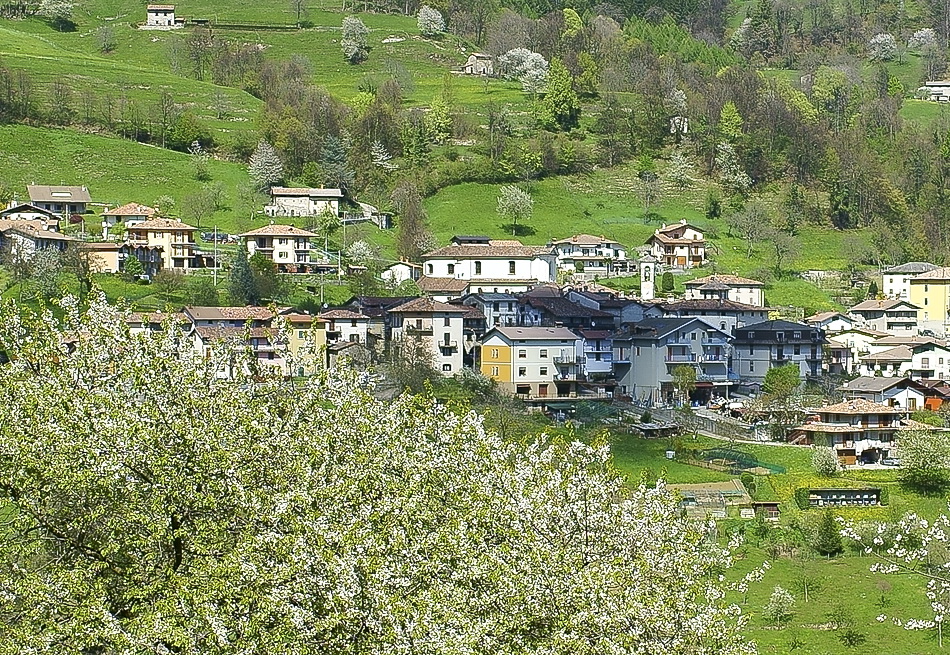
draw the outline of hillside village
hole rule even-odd
[[[149,649],[202,652],[235,645],[413,651],[522,652],[640,651],[921,655],[942,650],[950,490],[950,87],[950,11],[940,2],[758,0],[547,3],[541,0],[371,1],[124,3],[112,0],[0,2],[0,317],[0,384],[8,398],[0,422],[0,640],[35,649],[38,636],[80,652],[125,652],[133,634]],[[284,609],[249,628],[273,604]],[[73,569],[46,574],[71,556]],[[52,609],[74,622],[48,622]]]

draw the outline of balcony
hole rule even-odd
[[[793,359],[791,355],[776,355],[772,354],[770,358],[773,363],[781,365],[792,363]]]
[[[667,340],[666,345],[670,346],[679,345],[692,345],[694,341],[687,336],[682,336],[680,337],[672,337]]]
[[[608,353],[612,352],[612,346],[607,344],[597,346],[585,343],[584,347],[583,349],[585,353]]]
[[[613,367],[613,362],[610,360],[605,360],[597,361],[589,359],[585,366],[586,371],[588,374],[593,373],[608,373],[612,371]]]
[[[726,362],[728,359],[728,354],[721,352],[719,353],[708,353],[703,355],[700,359],[701,362]]]
[[[439,348],[443,350],[458,350],[458,342],[453,340],[451,341],[444,341],[438,342]]]
[[[697,356],[694,354],[668,354],[666,358],[666,362],[671,363],[690,363],[697,362]]]
[[[576,354],[571,353],[573,354],[561,355],[553,357],[553,361],[558,364],[579,364],[579,359]]]
[[[431,326],[425,327],[420,327],[412,325],[405,325],[404,329],[407,335],[420,336],[433,336],[433,329]]]
[[[729,339],[725,338],[704,338],[702,342],[704,346],[725,345],[729,343]]]

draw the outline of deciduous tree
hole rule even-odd
[[[445,20],[439,11],[427,5],[422,5],[419,10],[417,18],[417,27],[424,36],[435,36],[445,31]]]
[[[266,190],[283,180],[284,171],[280,157],[275,148],[266,141],[262,139],[258,144],[248,163],[248,172],[251,178],[260,190]]]
[[[513,185],[506,185],[501,188],[496,203],[496,213],[503,219],[509,221],[512,231],[512,235],[516,235],[518,223],[529,219],[533,212],[534,202],[530,194]]]
[[[368,44],[368,38],[369,30],[366,26],[359,18],[352,16],[348,16],[343,19],[342,28],[341,47],[345,58],[349,63],[354,64],[360,63],[367,58],[369,49]]]

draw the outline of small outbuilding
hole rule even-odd
[[[493,63],[493,59],[491,55],[483,53],[472,53],[463,66],[463,74],[469,75],[494,76]]]

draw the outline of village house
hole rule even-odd
[[[622,244],[604,237],[585,234],[580,234],[564,239],[553,241],[547,245],[554,247],[558,269],[566,272],[583,274],[590,277],[597,276],[609,277],[616,270],[626,270],[627,259],[626,254],[626,249]]]
[[[462,297],[469,293],[470,281],[461,279],[441,277],[429,277],[423,276],[417,282],[420,289],[423,294],[441,302],[448,302]],[[507,293],[503,289],[502,293]]]
[[[317,238],[318,234],[290,225],[279,225],[271,224],[239,235],[244,239],[249,257],[260,253],[276,264],[278,272],[310,272],[312,246],[311,239]]]
[[[834,359],[836,350],[838,351],[838,364],[849,366],[843,372],[850,374],[855,373],[860,363],[860,359],[871,352],[871,344],[881,339],[891,336],[886,333],[858,326],[835,332],[833,339],[835,344],[828,343],[832,347],[831,354]],[[839,350],[843,346],[850,350],[848,355]]]
[[[446,376],[452,376],[461,371],[463,364],[463,348],[464,344],[463,315],[467,313],[467,309],[457,305],[452,305],[436,301],[430,298],[415,298],[389,310],[392,320],[392,345],[399,347],[407,347],[407,342],[414,339],[419,341],[429,352],[436,369]]]
[[[252,327],[269,327],[272,321],[276,315],[274,311],[264,307],[248,306],[226,306],[222,307],[202,306],[185,306],[182,311],[183,316],[196,327],[229,327],[242,328],[247,326]]]
[[[175,5],[159,4],[151,4],[146,6],[146,20],[145,27],[156,29],[168,29],[182,26],[182,23],[176,23],[175,10]]]
[[[830,375],[846,375],[851,374],[856,367],[857,363],[850,347],[834,338],[828,337],[825,349],[825,358],[823,364],[823,370]]]
[[[639,322],[647,318],[658,318],[663,316],[662,310],[655,304],[651,302],[644,302],[628,298],[620,298],[614,291],[595,291],[585,288],[585,289],[569,289],[565,297],[572,302],[593,309],[610,314],[614,317],[614,325],[618,328],[622,325]]]
[[[761,384],[770,368],[791,365],[799,367],[801,377],[817,377],[822,373],[823,350],[826,341],[823,330],[805,324],[781,320],[773,320],[744,326],[736,329],[733,341],[733,370],[746,382]]]
[[[122,238],[124,231],[130,226],[144,222],[158,215],[157,209],[132,202],[103,212],[101,216],[102,222],[102,239],[107,240],[115,238]],[[117,226],[122,226],[121,230],[117,230]]]
[[[87,253],[90,269],[96,273],[116,273],[123,272],[128,257],[135,257],[142,264],[143,274],[152,277],[162,270],[162,248],[109,241],[110,242],[79,242],[79,249]]]
[[[162,268],[186,271],[197,267],[195,252],[196,247],[195,236],[197,229],[178,220],[165,218],[153,218],[145,221],[128,226],[126,230],[126,241],[132,245],[154,247],[160,247],[162,254]]]
[[[494,327],[487,332],[480,348],[481,372],[499,383],[503,390],[529,401],[576,397],[578,380],[582,377],[582,339],[576,334],[565,327]]]
[[[270,327],[202,326],[194,325],[191,331],[191,337],[196,351],[201,357],[217,359],[217,376],[225,379],[233,377],[237,373],[236,364],[239,355],[245,355],[249,353],[254,357],[250,367],[257,366],[257,372],[252,368],[245,367],[240,372],[244,374],[252,374],[274,368],[278,369],[284,374],[288,374],[285,344],[280,342],[277,329]]]
[[[685,269],[701,266],[706,260],[704,233],[700,229],[687,223],[685,219],[678,223],[657,229],[647,242],[650,247],[650,254],[666,267]]]
[[[918,328],[922,330],[928,330],[939,336],[947,335],[950,322],[950,267],[941,267],[917,275],[909,280],[910,291],[909,302],[919,308],[918,317]]]
[[[370,321],[370,317],[358,312],[346,309],[331,309],[320,314],[319,318],[326,323],[326,337],[328,345],[340,342],[348,342],[359,343],[371,349],[375,346],[376,339],[372,337],[368,329]]]
[[[423,273],[426,278],[450,278],[469,281],[469,292],[488,293],[525,291],[539,283],[548,283],[556,281],[556,256],[552,247],[527,246],[516,240],[493,240],[485,237],[455,236],[450,245],[422,255]]]
[[[294,364],[290,374],[300,377],[312,374],[318,369],[326,366],[326,350],[327,346],[326,329],[326,322],[321,318],[308,314],[297,312],[288,312],[274,319],[286,321],[287,335],[287,347],[292,356]]]
[[[911,412],[924,408],[927,387],[918,382],[908,378],[863,376],[844,382],[837,390],[842,393],[845,399],[855,399],[859,398],[891,407],[904,408]]]
[[[477,52],[473,52],[469,56],[462,68],[462,72],[467,75],[490,76],[494,76],[493,63],[493,59],[491,55]]]
[[[902,343],[889,339],[881,339],[871,344],[871,352],[860,358],[859,372],[863,375],[889,377],[908,377],[914,379],[950,379],[950,348],[943,342],[927,337],[919,337],[915,336]]]
[[[561,326],[573,329],[613,329],[615,320],[612,314],[572,301],[560,295],[560,290],[555,287],[540,286],[522,295],[519,301],[519,324],[525,326]]]
[[[613,380],[613,330],[586,329],[576,331],[583,338],[582,349],[582,373],[586,380],[594,382]]]
[[[186,333],[191,329],[193,323],[181,312],[168,312],[157,311],[153,312],[133,312],[127,316],[126,321],[130,334],[134,335],[149,332],[157,332],[164,331],[168,326]]]
[[[86,186],[61,186],[39,185],[28,185],[29,203],[34,206],[54,213],[61,216],[66,216],[74,214],[83,214],[87,212],[87,206],[91,201],[91,197]]]
[[[28,203],[19,203],[11,202],[9,206],[0,212],[0,220],[5,221],[15,221],[20,220],[38,222],[42,224],[42,229],[49,231],[60,231],[60,217],[55,213]]]
[[[420,278],[422,274],[422,266],[408,261],[401,261],[395,263],[384,269],[380,275],[381,279],[392,285],[398,285],[404,282],[411,281],[417,282]]]
[[[467,294],[461,301],[465,305],[479,309],[483,316],[488,327],[501,326],[517,326],[519,319],[519,301],[516,295],[504,293]]]
[[[687,281],[685,285],[686,290],[684,296],[685,300],[728,300],[733,302],[756,307],[764,307],[764,283],[753,279],[745,278],[734,275],[716,274]]]
[[[908,418],[909,410],[905,408],[880,404],[861,398],[853,398],[839,403],[818,408],[810,420],[790,431],[789,438],[790,443],[827,445],[835,448],[839,461],[846,465],[852,465],[859,461],[869,463],[877,462],[886,457],[895,446],[896,438],[900,431],[923,426]]]
[[[817,313],[804,319],[804,323],[816,328],[824,330],[826,334],[838,333],[853,328],[857,322],[854,319],[840,312],[829,311]]]
[[[698,318],[649,318],[613,336],[613,366],[620,393],[648,404],[691,400],[677,397],[674,385],[674,370],[681,365],[695,368],[697,382],[691,398],[705,402],[713,395],[728,396],[729,389],[739,381],[729,366],[731,348],[727,333]]]
[[[862,302],[850,308],[847,313],[860,324],[874,330],[885,332],[889,334],[904,334],[917,332],[918,313],[919,307],[905,300],[891,299],[878,300],[874,299]]]
[[[910,262],[885,269],[883,275],[882,291],[885,297],[903,300],[910,300],[910,281],[920,275],[935,270],[938,266],[925,262]]]
[[[70,243],[75,243],[76,239],[55,231],[45,230],[43,221],[12,220],[0,220],[0,255],[7,261],[17,261],[26,262],[32,260],[38,251],[51,249],[60,252],[64,251]]]
[[[343,198],[342,189],[272,187],[270,191],[271,201],[264,208],[265,215],[272,217],[309,217],[318,216],[328,211],[334,215],[339,215],[339,208],[340,202]]]
[[[698,317],[712,325],[729,334],[733,334],[736,329],[750,324],[759,323],[768,319],[768,309],[763,307],[744,304],[730,300],[718,299],[693,299],[680,301],[656,304],[663,317],[678,318]]]

